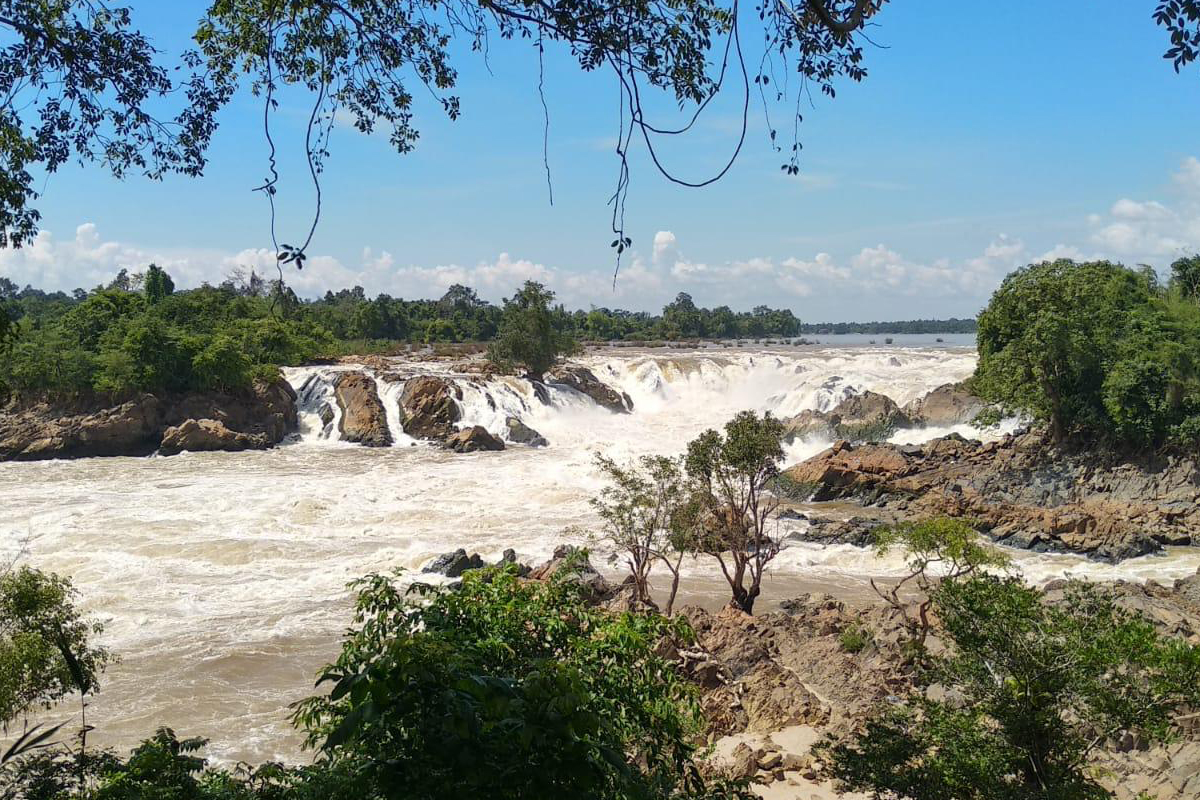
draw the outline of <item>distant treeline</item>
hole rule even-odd
[[[950,318],[944,320],[926,319],[903,321],[875,322],[805,323],[801,325],[801,333],[806,334],[833,335],[840,334],[950,334],[975,333],[977,329],[977,321],[973,318]]]
[[[217,286],[177,291],[168,273],[152,264],[143,274],[122,270],[109,284],[86,290],[48,292],[0,279],[0,393],[38,396],[125,395],[137,391],[233,390],[274,372],[278,366],[351,353],[386,352],[400,345],[495,341],[506,309],[480,298],[472,288],[455,284],[437,300],[407,300],[383,294],[370,298],[360,286],[329,293],[315,300],[302,299],[282,283],[239,271]],[[760,306],[748,312],[735,312],[727,306],[700,308],[683,292],[659,314],[597,308],[569,312],[561,304],[549,309],[551,326],[570,340],[623,341],[797,337],[802,325],[792,312]]]

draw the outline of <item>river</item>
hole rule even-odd
[[[601,379],[631,395],[633,414],[613,415],[568,389],[554,390],[551,406],[537,402],[524,380],[461,380],[463,421],[501,432],[506,416],[516,415],[551,441],[544,450],[514,446],[503,452],[456,455],[410,440],[402,434],[394,407],[401,380],[382,386],[398,445],[373,450],[323,437],[317,411],[334,367],[305,367],[286,371],[293,386],[306,386],[299,439],[270,451],[0,464],[0,558],[18,553],[25,562],[73,577],[83,607],[106,623],[103,642],[123,659],[108,671],[88,710],[94,742],[124,748],[166,724],[182,735],[210,737],[209,755],[223,761],[301,758],[298,738],[287,722],[287,706],[310,693],[316,668],[334,657],[350,615],[348,582],[371,571],[416,570],[438,553],[461,546],[494,559],[511,546],[526,563],[544,559],[560,541],[579,541],[595,518],[587,501],[601,485],[591,463],[597,449],[619,460],[647,453],[679,453],[691,437],[747,408],[789,416],[806,409],[828,409],[852,391],[873,390],[903,403],[972,373],[976,356],[964,337],[897,337],[891,346],[880,336],[804,347],[752,345],[676,351],[605,347],[582,358]],[[775,561],[763,602],[768,607],[808,589],[860,596],[868,577],[897,575],[902,562],[846,546],[828,547],[794,543]],[[1016,554],[1021,568],[1033,582],[1069,573],[1099,579],[1170,580],[1200,567],[1200,550],[1182,550],[1112,566],[1059,555]],[[703,561],[688,565],[684,599],[715,605],[723,599],[715,571]],[[828,445],[812,440],[791,445],[787,460],[796,462]],[[447,371],[446,365],[397,361],[396,373]],[[946,430],[903,431],[894,441],[921,442]],[[996,435],[959,426],[959,432],[977,436]]]

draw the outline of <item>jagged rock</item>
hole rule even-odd
[[[902,410],[914,424],[925,426],[948,427],[971,422],[978,414],[987,408],[987,403],[965,390],[961,384],[951,383],[939,387],[905,405]]]
[[[467,570],[482,568],[486,565],[481,556],[476,553],[469,556],[465,550],[461,548],[453,552],[440,555],[422,569],[423,573],[439,574],[452,578],[458,578]]]
[[[885,439],[897,429],[910,426],[911,422],[908,417],[890,397],[871,391],[867,391],[846,397],[828,412],[807,410],[786,422],[789,438],[817,436],[855,440],[874,440]]]
[[[416,438],[435,440],[446,439],[456,433],[455,423],[461,419],[461,413],[457,401],[462,399],[462,390],[450,380],[439,376],[419,376],[406,380],[399,402],[402,426],[407,434]]]
[[[546,447],[549,443],[540,433],[526,425],[518,418],[510,416],[506,421],[509,441],[528,445],[532,447]]]
[[[257,381],[251,388],[235,393],[206,392],[187,394],[141,395],[111,407],[97,409],[83,405],[58,405],[43,403],[11,407],[0,412],[0,460],[30,460],[100,456],[128,456],[147,455],[158,449],[168,428],[176,427],[190,420],[214,420],[232,432],[265,437],[268,446],[278,443],[297,426],[296,394],[284,380]]]
[[[241,451],[251,449],[266,449],[272,444],[266,434],[249,434],[231,430],[220,421],[208,419],[189,419],[179,425],[166,429],[158,451],[163,455],[173,455],[185,451],[195,452],[206,451]]]
[[[553,369],[548,375],[548,381],[564,385],[589,397],[599,405],[615,413],[630,413],[633,409],[632,399],[625,393],[619,392],[601,381],[590,369],[579,365],[562,365]]]
[[[784,472],[789,479],[812,490],[814,500],[854,499],[886,509],[903,510],[907,516],[950,516],[976,520],[982,531],[1003,544],[1041,552],[1062,551],[1081,553],[1100,560],[1116,561],[1158,551],[1162,541],[1200,541],[1200,473],[1192,459],[1147,456],[1137,461],[1122,461],[1113,456],[1088,451],[1070,452],[1051,446],[1042,433],[1029,433],[986,444],[952,436],[933,440],[920,449],[883,444],[853,446],[843,442]]]
[[[471,427],[462,429],[448,437],[444,442],[444,446],[451,450],[461,453],[467,453],[481,451],[501,451],[505,449],[504,442],[491,434],[484,427],[476,425]]]
[[[467,571],[487,567],[486,563],[478,553],[468,555],[465,549],[460,549],[439,555],[422,568],[422,573],[429,573],[441,574],[451,578],[457,578]],[[516,564],[519,577],[527,577],[531,570],[530,566],[518,563],[515,551],[511,549],[506,549],[496,566]]]
[[[596,571],[582,551],[572,545],[559,545],[555,550],[550,560],[535,568],[530,572],[529,577],[535,580],[549,580],[566,567],[573,566],[569,580],[576,581],[588,588],[590,597],[595,601],[600,602],[612,595],[613,589],[605,578]]]
[[[335,417],[335,413],[332,407],[329,403],[323,403],[317,413],[323,425],[325,427],[331,425]]]
[[[335,385],[335,398],[341,410],[339,427],[343,441],[356,442],[368,447],[383,447],[392,445],[392,436],[388,426],[386,412],[378,394],[375,379],[361,372],[347,372],[340,374]]]

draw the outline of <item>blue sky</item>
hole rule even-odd
[[[549,51],[545,63],[554,205],[548,204],[535,53],[528,42],[493,42],[489,70],[470,52],[458,60],[463,117],[453,124],[418,94],[417,123],[423,135],[414,154],[397,156],[382,136],[365,136],[345,126],[334,130],[322,219],[305,272],[289,278],[304,295],[353,284],[408,297],[438,296],[451,282],[469,282],[492,300],[508,294],[527,276],[548,283],[568,305],[656,309],[682,290],[704,304],[787,306],[810,321],[972,315],[1009,270],[1047,255],[1098,256],[1162,267],[1200,243],[1200,69],[1177,75],[1161,57],[1166,38],[1149,17],[1154,2],[1122,0],[986,3],[924,0],[889,3],[871,34],[865,83],[840,85],[837,100],[819,99],[804,112],[802,175],[788,179],[768,144],[761,106],[753,106],[748,143],[733,170],[719,184],[695,191],[671,185],[654,172],[640,149],[635,152],[626,224],[635,244],[614,292],[607,201],[616,178],[617,86],[608,72],[582,73],[565,52]],[[96,168],[67,168],[49,177],[41,204],[44,232],[34,247],[0,253],[0,274],[48,288],[92,287],[123,266],[165,265],[182,286],[221,280],[233,267],[271,264],[265,203],[252,189],[266,172],[258,101],[243,95],[224,111],[205,178],[117,182]],[[713,106],[692,133],[665,145],[671,166],[690,176],[703,176],[725,160],[736,139],[740,98],[734,90]],[[313,197],[300,156],[302,107],[286,104],[275,123],[282,150],[281,239],[301,239]],[[131,2],[143,27],[167,49],[181,49],[204,4]],[[758,63],[757,36],[747,35],[748,62]],[[786,108],[774,106],[775,125],[784,128]]]

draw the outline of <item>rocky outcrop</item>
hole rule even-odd
[[[0,410],[0,460],[31,460],[101,456],[144,456],[158,450],[168,430],[193,422],[187,429],[194,439],[200,419],[216,423],[234,435],[208,439],[212,449],[240,449],[277,444],[297,427],[296,394],[284,380],[258,381],[249,389],[236,393],[207,392],[181,395],[161,395],[143,394],[122,403],[97,409],[80,405],[37,404]],[[179,452],[169,445],[165,453]],[[230,447],[214,447],[224,441]]]
[[[252,449],[266,449],[272,445],[266,433],[250,434],[232,430],[225,426],[221,421],[209,419],[189,419],[179,425],[168,428],[163,435],[159,450],[160,455],[173,455],[185,451],[195,452],[206,451],[240,451]]]
[[[988,407],[987,403],[969,392],[960,384],[950,383],[939,387],[905,405],[902,410],[914,425],[940,427],[948,427],[972,422],[976,416]]]
[[[991,537],[1004,544],[1037,551],[1068,551],[1111,562],[1152,552],[1164,545],[1200,542],[1200,473],[1194,460],[1177,456],[1149,456],[1137,462],[1115,460],[1089,452],[1066,452],[1052,446],[1042,434],[1034,432],[985,444],[953,435],[934,440],[920,447],[882,444],[854,446],[843,442],[784,472],[791,481],[816,500],[851,499],[914,516],[944,515],[972,519]]]
[[[393,441],[387,421],[387,415],[379,396],[374,378],[362,372],[341,372],[336,381],[334,395],[341,411],[339,426],[342,440],[361,444],[368,447],[389,447]]]
[[[445,439],[444,446],[453,451],[460,453],[466,453],[482,451],[501,451],[505,449],[504,442],[491,434],[484,427],[476,425],[458,431]]]
[[[467,554],[465,549],[460,548],[454,552],[442,553],[421,569],[424,574],[439,574],[452,578],[457,578],[467,571],[485,568],[487,564],[478,553]],[[506,549],[500,559],[494,566],[516,565],[518,576],[527,577],[531,571],[530,567],[517,561],[516,552],[511,549]]]
[[[905,643],[909,635],[898,612],[880,603],[855,609],[826,595],[804,595],[783,603],[783,611],[752,617],[727,609],[715,614],[690,607],[684,611],[697,635],[694,644],[668,653],[699,686],[711,735],[722,737],[715,742],[713,760],[704,767],[764,784],[763,796],[782,798],[837,797],[811,747],[816,742],[862,731],[865,723],[914,691],[938,701],[953,697],[956,691],[941,684],[924,685],[912,666]],[[1180,737],[1167,744],[1148,748],[1137,736],[1125,732],[1105,742],[1093,754],[1093,764],[1100,781],[1120,800],[1134,800],[1137,796],[1200,798],[1200,719],[1188,713],[1179,718]],[[1149,618],[1161,631],[1200,642],[1200,573],[1167,586],[1124,584],[1113,585],[1118,603]],[[927,646],[932,654],[945,653],[946,645],[936,619]],[[1045,588],[1047,603],[1062,602],[1064,586],[1054,583]]]
[[[547,374],[548,382],[564,385],[591,398],[596,404],[615,413],[630,413],[633,409],[632,399],[625,393],[619,392],[601,381],[589,368],[579,365],[562,365],[555,368]]]
[[[573,546],[564,544],[557,547],[548,561],[534,568],[529,575],[530,579],[545,581],[552,579],[565,569],[570,571],[563,573],[566,579],[580,584],[585,587],[590,598],[596,602],[602,602],[610,598],[614,593],[614,589],[609,583],[590,563],[585,552]]]
[[[455,424],[461,419],[461,413],[457,401],[462,399],[462,391],[451,380],[437,376],[417,376],[406,380],[399,402],[402,427],[407,434],[416,438],[431,440],[444,440],[456,432]]]
[[[46,404],[0,414],[0,460],[34,460],[96,456],[147,455],[156,449],[161,438],[164,412],[161,401],[153,395],[145,394],[121,404],[89,413],[59,408]]]
[[[890,397],[871,391],[866,391],[845,398],[828,412],[807,410],[785,422],[789,438],[801,438],[815,436],[856,440],[874,440],[885,439],[899,428],[909,427],[912,422]]]
[[[540,433],[526,425],[518,418],[511,416],[506,419],[507,437],[509,441],[534,447],[546,447],[549,443]]]

